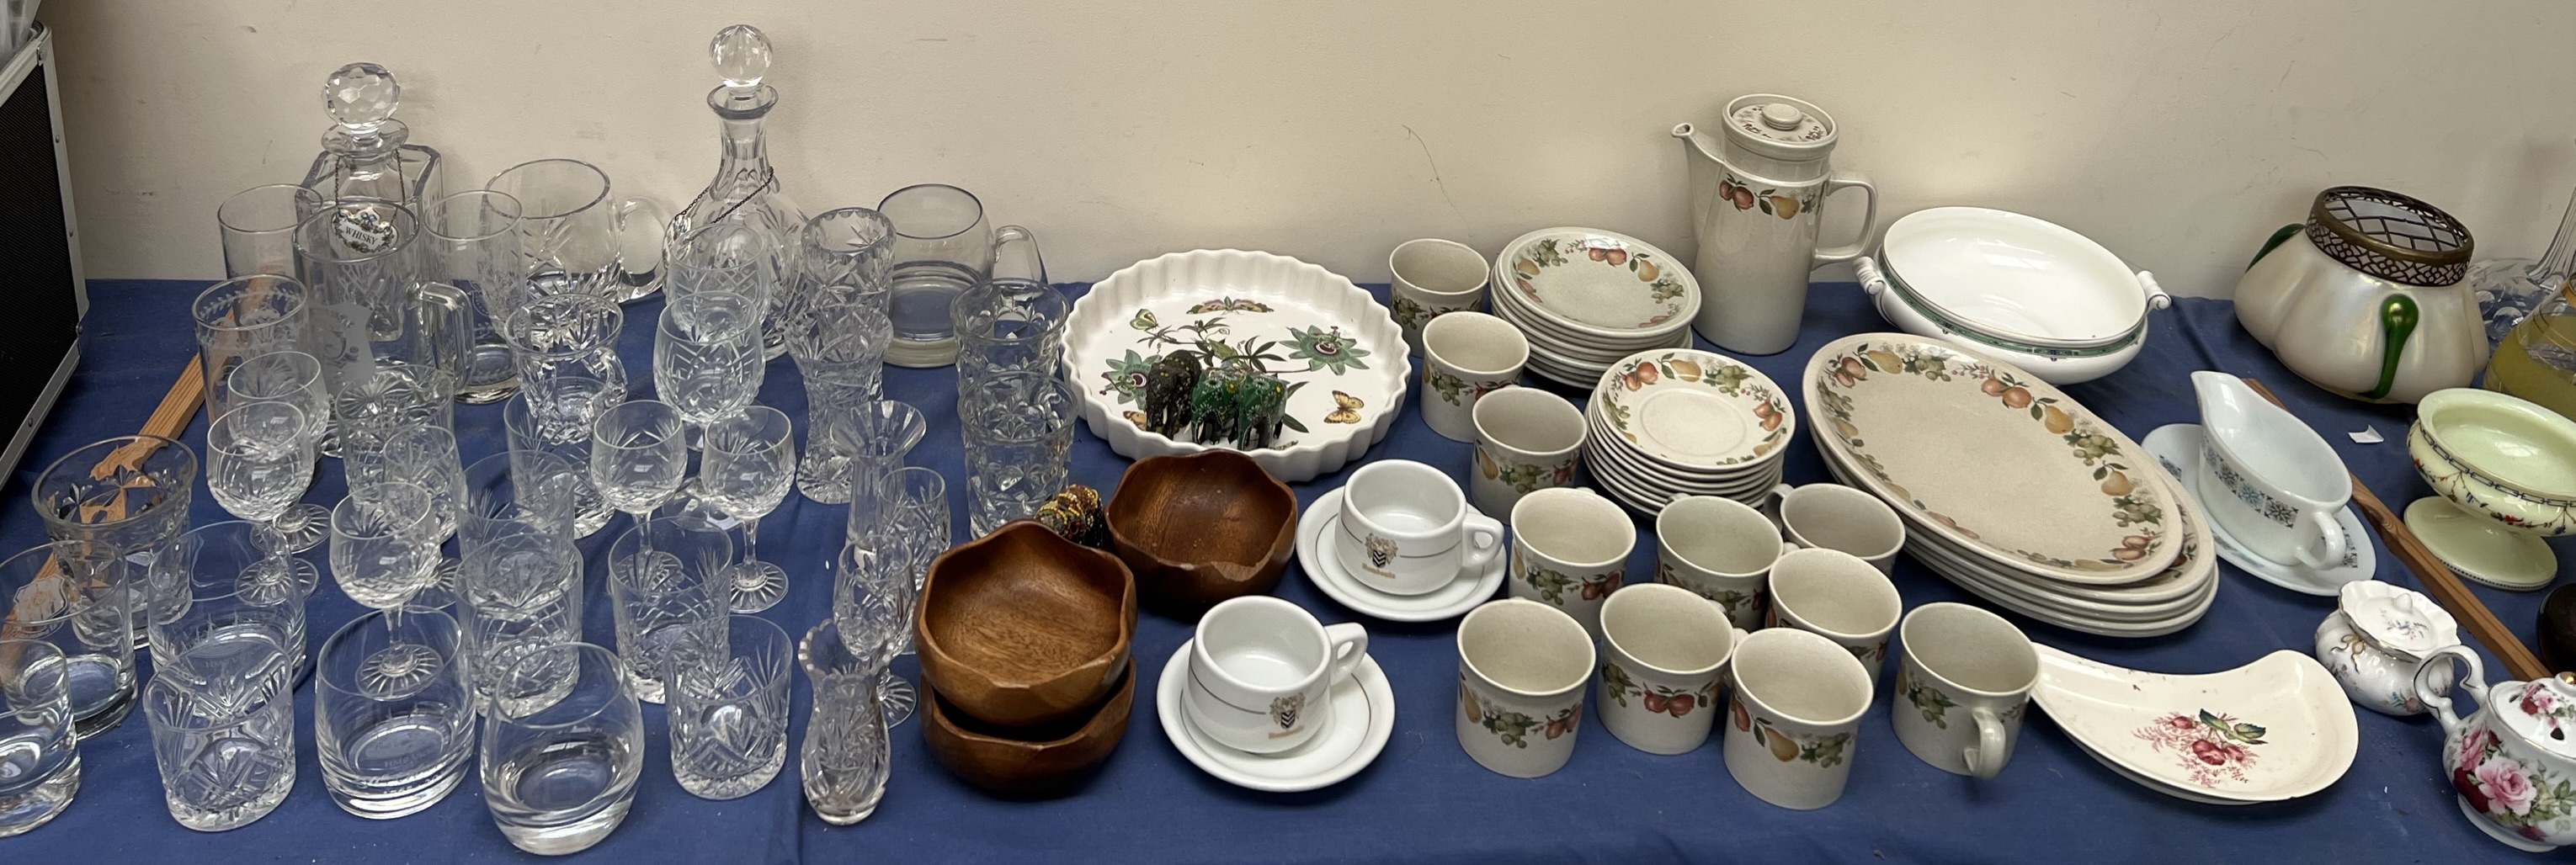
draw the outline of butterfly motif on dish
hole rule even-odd
[[[1360,409],[1364,407],[1364,401],[1342,391],[1336,390],[1331,393],[1337,405],[1337,409],[1326,416],[1325,422],[1332,423],[1357,424],[1361,421]]]
[[[1139,309],[1129,323],[1131,327],[1137,330],[1151,330],[1158,326],[1158,320],[1151,310],[1145,309]]]

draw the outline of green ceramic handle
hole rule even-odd
[[[2411,297],[2403,294],[2395,294],[2384,300],[2380,308],[2380,316],[2383,327],[2383,361],[2376,388],[2361,395],[2364,399],[2377,400],[2386,398],[2392,389],[2400,360],[2406,344],[2420,321],[2420,310]]]

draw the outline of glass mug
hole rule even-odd
[[[659,290],[664,225],[668,220],[668,208],[650,198],[616,198],[608,176],[596,166],[573,159],[543,159],[518,164],[493,176],[484,188],[508,194],[520,202],[520,251],[532,295],[540,297],[563,293],[587,294],[622,303],[648,296]]]
[[[955,359],[958,350],[951,310],[955,299],[971,287],[995,277],[1022,278],[1045,282],[1043,262],[1034,233],[1020,226],[990,227],[979,199],[962,188],[941,184],[922,184],[894,191],[876,209],[894,226],[889,311],[896,339],[885,360],[900,366],[923,368],[947,365]]]

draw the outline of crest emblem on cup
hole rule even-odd
[[[1272,739],[1292,735],[1298,732],[1298,725],[1302,712],[1305,696],[1302,692],[1288,695],[1273,699],[1270,706],[1270,716],[1279,729],[1269,735]]]
[[[1365,539],[1364,546],[1371,572],[1383,577],[1392,577],[1393,575],[1385,572],[1386,567],[1398,556],[1399,548],[1395,542],[1372,534]]]

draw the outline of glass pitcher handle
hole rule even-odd
[[[1036,237],[1029,229],[1015,225],[1004,225],[994,229],[994,261],[987,275],[994,278],[1014,278],[1031,279],[1042,284],[1047,282],[1041,253]]]
[[[611,238],[618,250],[617,280],[619,288],[638,296],[650,294],[658,290],[665,260],[671,214],[665,206],[651,198],[631,197],[617,201],[611,213]]]

